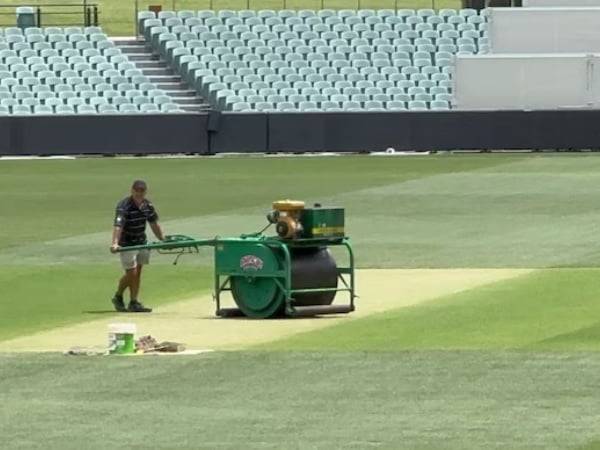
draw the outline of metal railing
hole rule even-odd
[[[439,9],[449,2],[442,0],[389,0],[386,5],[379,6],[379,8],[399,9],[406,8],[426,8]],[[280,5],[273,5],[271,1],[269,7],[263,7],[260,0],[239,0],[239,9],[302,9],[306,6],[299,6],[303,3],[296,0],[280,0]],[[198,0],[200,9],[231,9],[231,3],[227,1],[227,5],[220,5],[221,0]],[[372,0],[349,0],[344,7],[351,9],[355,9],[372,8]],[[333,2],[334,4],[327,0],[313,0],[310,6],[315,9],[324,9],[328,8],[339,9],[339,2]],[[170,3],[171,10],[189,9],[190,0],[171,0],[162,3]],[[307,5],[306,9],[311,9]],[[381,4],[381,2],[376,3]]]
[[[80,3],[47,3],[39,4],[35,2],[28,2],[26,6],[33,8],[35,19],[35,26],[39,27],[58,26],[99,26],[99,9],[97,3],[89,3],[85,0]],[[17,22],[17,8],[25,6],[24,3],[16,4],[0,4],[0,27],[5,27],[16,26]]]
[[[161,6],[164,10],[197,9],[211,9],[215,10],[220,9],[301,9],[305,8],[322,9],[328,8],[339,9],[340,2],[325,0],[309,0],[304,2],[297,0],[279,0],[279,2],[256,0],[240,0],[232,2],[229,0],[225,1],[221,0],[197,0],[196,2],[188,0],[135,0],[135,7],[136,15],[138,11],[146,10],[148,6],[153,5]],[[379,1],[375,2],[378,8],[400,9],[405,8],[427,8],[438,9],[446,7],[450,7],[448,0],[388,0],[383,2]],[[347,0],[344,5],[345,8],[352,9],[373,8],[373,0]],[[450,6],[460,7],[462,0],[455,0],[456,4]]]

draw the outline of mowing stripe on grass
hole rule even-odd
[[[342,324],[309,333],[297,335],[265,346],[270,349],[380,351],[428,349],[508,349],[590,351],[600,350],[600,269],[546,269],[516,278],[501,281],[440,298],[433,301]]]
[[[371,203],[377,204],[379,192],[368,193],[368,188],[391,185],[402,195],[402,183],[417,178],[427,178],[432,182],[441,174],[486,170],[526,159],[519,156],[468,156],[457,158],[434,157],[378,158],[345,156],[321,158],[247,158],[164,160],[81,159],[70,161],[5,161],[0,168],[3,213],[0,217],[0,280],[2,288],[0,307],[0,339],[91,319],[82,311],[107,309],[120,271],[119,259],[107,251],[115,202],[125,194],[133,175],[146,178],[152,190],[151,195],[159,209],[166,233],[183,233],[201,237],[237,235],[261,228],[264,224],[264,211],[277,196],[330,201],[348,208],[348,230],[356,246],[357,261],[360,267],[395,266],[412,267],[411,255],[405,256],[403,248],[394,247],[390,238],[406,240],[408,236],[402,228],[402,208],[388,210],[388,215],[362,208],[362,204],[352,205],[353,193],[362,200],[369,195]],[[213,258],[211,249],[205,249],[198,255],[184,259],[178,268],[167,267],[174,259],[155,255],[144,277],[142,299],[155,306],[187,297],[208,287]],[[379,252],[376,243],[389,239],[391,251]],[[389,231],[388,223],[397,223],[401,233]]]
[[[74,264],[75,265],[31,266],[0,266],[0,341],[78,322],[93,321],[113,314],[111,298],[114,293],[121,270],[118,265]],[[141,298],[148,303],[157,306],[206,291],[212,286],[212,269],[200,267],[183,267],[163,266],[159,268],[151,266],[145,269],[145,279]]]
[[[439,197],[418,197],[407,182],[421,177],[426,185],[436,185],[438,176],[449,173],[466,174],[520,161],[522,157],[499,157],[481,158],[468,156],[459,158],[369,158],[351,157],[272,159],[243,158],[174,160],[97,160],[12,162],[0,167],[0,188],[6,210],[0,219],[0,228],[6,232],[0,238],[0,265],[114,262],[107,251],[115,204],[126,192],[132,174],[143,174],[149,183],[151,196],[158,209],[167,234],[188,234],[199,237],[238,235],[260,229],[265,225],[264,214],[273,200],[283,197],[331,203],[346,207],[347,213],[347,230],[357,247],[358,263],[363,267],[414,267],[414,254],[404,252],[409,242],[418,245],[428,240],[433,248],[459,247],[462,240],[439,232],[440,222],[431,219],[430,209],[441,201]],[[416,201],[423,207],[423,221],[432,223],[411,229],[411,207]],[[456,227],[448,220],[446,230],[463,229],[466,236],[470,231],[460,220],[464,211],[458,210]],[[192,260],[206,265],[212,263],[209,250]],[[458,182],[446,195],[451,200],[461,187]],[[442,266],[435,261],[423,266],[423,255],[418,263],[425,268]],[[392,250],[379,251],[382,241]],[[45,224],[30,230],[25,224]],[[458,262],[446,267],[468,267]],[[385,191],[386,207],[379,200]],[[479,201],[494,202],[493,196]],[[481,264],[470,267],[489,267]]]
[[[294,449],[329,450],[333,449],[448,450],[551,450],[579,448],[591,450],[598,447],[584,445],[599,439],[600,403],[600,353],[544,353],[489,351],[452,352],[415,351],[411,352],[312,352],[217,352],[199,356],[169,358],[75,357],[47,354],[0,354],[0,419],[4,449],[198,449]]]
[[[240,349],[315,329],[326,328],[339,323],[351,322],[366,316],[391,309],[417,304],[437,297],[520,275],[528,271],[503,269],[486,270],[482,269],[391,270],[359,270],[357,276],[358,291],[361,297],[357,302],[357,311],[351,315],[327,316],[316,318],[260,320],[244,319],[220,319],[214,317],[214,304],[208,296],[170,304],[157,308],[153,314],[108,314],[102,319],[55,329],[1,342],[0,351],[63,351],[73,346],[95,347],[105,345],[108,324],[115,322],[133,322],[137,324],[139,334],[151,334],[161,340],[172,340],[186,343],[191,349]],[[345,301],[341,296],[337,301]]]

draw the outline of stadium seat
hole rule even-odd
[[[104,104],[98,106],[98,113],[103,114],[116,114],[119,112],[118,111],[117,107],[111,104]]]
[[[118,110],[112,103],[123,96],[105,81],[110,80],[121,83],[135,82],[129,86],[132,90],[144,83],[144,88],[135,98],[135,102],[141,105],[152,104],[151,92],[156,93],[157,89],[127,57],[98,27],[37,28],[33,27],[24,30],[14,27],[0,29],[0,107],[5,114],[95,114],[101,106],[104,112]],[[151,12],[143,17],[143,22],[156,20]],[[158,108],[151,106],[145,109],[154,111]]]
[[[450,109],[450,105],[448,101],[442,100],[435,100],[431,102],[430,107],[433,110],[448,110]]]
[[[454,54],[487,51],[489,45],[480,28],[487,26],[487,16],[474,10],[433,9],[367,10],[325,10],[318,11],[306,10],[216,11],[199,11],[195,17],[188,12],[161,12],[158,16],[145,12],[138,17],[141,34],[159,54],[217,108],[242,112],[256,107],[264,111],[290,111],[290,103],[304,110],[332,109],[339,108],[358,110],[442,108],[442,104],[434,103],[440,94],[451,95],[452,59]],[[247,95],[240,90],[249,88],[257,91]],[[332,97],[346,93],[346,99]],[[355,98],[359,93],[369,96]],[[293,87],[294,93],[284,91]]]
[[[122,113],[134,114],[139,112],[137,106],[130,103],[123,103],[118,106],[118,110],[121,114]]]
[[[411,110],[415,111],[426,110],[428,109],[427,106],[426,102],[422,101],[415,100],[413,101],[409,101],[408,104],[408,109]]]
[[[12,108],[12,114],[17,115],[27,115],[31,114],[31,109],[29,106],[21,105],[14,105]]]

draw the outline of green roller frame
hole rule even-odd
[[[123,248],[119,251],[133,251],[142,249],[155,250],[163,254],[180,255],[199,252],[200,248],[209,246],[214,248],[214,299],[216,303],[216,315],[224,317],[239,315],[257,318],[266,318],[283,314],[290,316],[306,316],[349,313],[355,310],[355,297],[354,254],[349,239],[345,237],[333,237],[286,239],[256,233],[233,238],[195,239],[182,235],[168,236],[166,240],[145,245]],[[333,266],[337,272],[336,287],[293,288],[293,265],[294,253],[306,250],[320,251],[333,246],[343,247],[347,251],[348,265],[337,267],[330,256]],[[331,293],[335,296],[339,292],[348,293],[348,301],[345,305],[335,304],[297,304],[295,296]],[[231,292],[238,308],[221,308],[222,292]]]

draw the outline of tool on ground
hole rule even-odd
[[[155,352],[172,353],[176,353],[185,351],[186,349],[184,344],[175,342],[168,341],[158,342],[155,338],[150,335],[146,335],[139,338],[135,343],[136,352],[141,353],[151,353]]]
[[[266,318],[283,315],[292,316],[312,316],[316,315],[349,313],[355,310],[354,254],[349,238],[345,236],[343,208],[325,208],[318,204],[308,209],[301,201],[284,200],[273,202],[273,209],[267,216],[269,225],[259,232],[229,238],[197,239],[181,235],[168,236],[164,241],[139,246],[123,248],[119,251],[131,251],[143,249],[155,250],[164,254],[176,254],[176,260],[183,254],[199,252],[201,246],[214,246],[214,298],[216,302],[216,314],[221,317],[244,316],[255,318]],[[340,247],[346,250],[348,263],[338,267],[330,251],[330,247]],[[222,292],[231,292],[237,308],[221,308]],[[333,305],[336,294],[342,291],[348,293],[348,304]],[[263,234],[270,225],[275,225],[276,237]]]
[[[82,347],[78,346],[72,347],[63,353],[66,355],[80,356],[121,355],[158,354],[195,354],[207,352],[205,350],[200,351],[196,350],[186,351],[185,344],[169,341],[164,341],[160,342],[150,335],[143,336],[136,340],[134,336],[136,331],[135,324],[109,324],[109,347]]]

